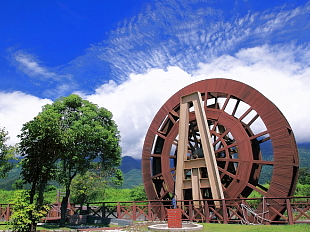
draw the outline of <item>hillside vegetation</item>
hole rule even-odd
[[[117,191],[121,191],[121,189],[131,189],[138,186],[141,186],[143,183],[141,171],[141,159],[135,159],[126,155],[122,160],[121,166],[119,168],[122,170],[124,178],[123,184],[120,186],[116,192],[111,194],[106,192],[107,196],[111,196],[110,199],[114,199],[112,196],[116,194]],[[15,182],[17,180],[20,178],[20,167],[16,167],[11,170],[7,178],[1,180],[0,185],[1,190],[14,190]],[[300,167],[303,168],[310,168],[310,144],[301,144],[298,149],[299,153]],[[261,184],[266,184],[272,175],[271,170],[267,167],[262,170],[260,181]],[[309,189],[309,185],[302,185],[298,184],[296,194],[299,195],[310,195]],[[2,192],[3,194],[0,193],[1,201],[7,203],[6,200],[10,197],[6,197],[3,191]],[[263,154],[267,155],[271,153],[268,150],[268,148],[263,148]],[[123,194],[128,196],[130,191],[124,190]],[[129,197],[120,197],[125,200],[128,199],[132,199]],[[57,188],[61,187],[56,185]],[[269,159],[266,156],[265,159]]]

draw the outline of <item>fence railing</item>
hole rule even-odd
[[[216,223],[222,223],[226,224],[231,223],[258,224],[283,224],[310,223],[310,196],[303,197],[275,198],[255,198],[233,199],[208,200],[198,201],[177,201],[177,207],[182,209],[182,221]],[[117,202],[100,202],[88,203],[84,205],[78,204],[68,204],[68,218],[72,215],[85,215],[97,217],[124,219],[129,219],[135,221],[163,221],[167,220],[167,209],[173,207],[171,201],[155,201]],[[8,221],[12,213],[11,204],[0,204],[0,221]],[[53,204],[50,210],[46,216],[46,220],[51,220],[60,218],[60,204]]]

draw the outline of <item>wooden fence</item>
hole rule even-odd
[[[182,221],[216,223],[222,223],[226,224],[231,223],[254,224],[283,224],[310,223],[310,196],[304,197],[276,198],[258,198],[230,199],[216,200],[221,203],[218,209],[213,201],[208,200],[202,201],[177,201],[178,207],[182,209]],[[172,201],[139,201],[135,202],[102,202],[88,203],[84,205],[76,204],[72,204],[68,205],[68,217],[75,215],[86,215],[101,218],[103,217],[108,218],[127,219],[135,221],[139,220],[142,221],[163,221],[167,220],[167,209],[172,207]],[[0,221],[8,221],[12,213],[11,204],[0,204]],[[59,204],[53,204],[45,219],[48,220],[55,220],[60,218],[60,208]],[[276,205],[272,202],[277,202]]]

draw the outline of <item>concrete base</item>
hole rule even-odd
[[[148,229],[151,231],[185,231],[201,231],[203,229],[203,225],[196,224],[192,223],[182,223],[182,228],[168,228],[168,224],[164,223],[166,224],[159,224],[148,226]]]

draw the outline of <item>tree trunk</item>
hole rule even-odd
[[[37,225],[35,219],[33,217],[33,213],[34,212],[30,211],[27,213],[29,214],[29,218],[31,221],[31,223],[28,223],[28,227],[30,232],[34,232],[36,231],[36,227]],[[36,183],[32,183],[32,187],[29,194],[29,203],[32,204],[34,203],[34,198],[36,190]]]
[[[29,193],[29,202],[30,204],[34,203],[34,198],[36,190],[36,183],[32,183],[30,192]]]
[[[67,209],[69,201],[70,191],[70,185],[68,186],[66,186],[66,193],[62,200],[61,207],[61,214],[60,225],[58,226],[63,227],[65,226],[65,225],[67,214]]]
[[[46,182],[41,182],[39,188],[37,204],[39,207],[42,207],[44,200],[44,191],[46,186]]]

